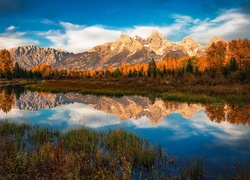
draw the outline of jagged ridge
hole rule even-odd
[[[42,48],[35,46],[23,46],[21,47],[13,48],[9,49],[9,51],[11,55],[14,59],[14,63],[18,63],[20,67],[22,67],[28,69],[34,67],[39,64],[44,64],[51,65],[62,60],[63,58],[73,54],[66,51],[60,49],[46,48]]]
[[[11,55],[14,59],[14,63],[18,62],[21,67],[28,69],[42,63],[50,65],[54,68],[59,69],[73,69],[77,70],[88,69],[105,69],[109,66],[117,67],[123,64],[132,64],[130,65],[148,63],[153,57],[156,61],[160,61],[164,59],[168,56],[171,56],[177,59],[187,55],[192,56],[205,56],[207,48],[214,42],[222,40],[221,38],[215,37],[209,42],[207,46],[203,46],[194,41],[191,37],[185,37],[181,42],[177,43],[170,41],[157,31],[155,29],[149,37],[145,39],[138,36],[133,37],[133,38],[123,34],[116,40],[112,42],[108,42],[98,46],[94,47],[88,51],[76,54],[71,53],[61,50],[57,50],[50,48],[40,48],[36,46],[26,46],[9,49]]]
[[[127,63],[132,65],[137,64],[148,63],[153,57],[156,61],[160,61],[164,59],[168,56],[172,56],[177,59],[187,55],[192,56],[204,56],[206,52],[206,46],[203,46],[194,41],[191,37],[185,37],[180,43],[175,43],[169,40],[157,31],[154,30],[148,38],[144,39],[137,36],[133,37],[133,38],[123,34],[116,41],[110,42],[104,44],[93,48],[86,52],[73,55],[67,57],[63,60],[54,64],[53,67],[60,69],[64,68],[71,69],[105,69],[109,66],[117,67],[122,64],[126,64]]]

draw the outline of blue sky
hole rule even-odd
[[[157,30],[167,38],[176,42],[181,41],[186,35],[190,36],[199,43],[203,45],[207,44],[213,36],[219,36],[228,41],[233,39],[244,38],[250,39],[250,0],[244,0],[164,0],[65,0],[0,0],[0,49],[26,45],[37,45],[43,47],[61,48],[74,53],[86,51],[95,46],[119,38],[120,34],[126,34],[132,37],[138,35],[144,38],[148,37],[153,29]]]

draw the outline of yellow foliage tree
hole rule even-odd
[[[13,58],[11,58],[9,51],[5,49],[1,50],[0,51],[0,77],[2,73],[3,77],[4,76],[6,75],[8,71],[13,72]]]
[[[51,66],[44,64],[40,64],[38,65],[33,68],[32,69],[33,72],[38,71],[42,74],[42,77],[49,77],[53,71],[51,67]]]

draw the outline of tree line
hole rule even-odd
[[[250,82],[250,41],[246,39],[239,39],[237,40],[233,40],[227,43],[220,41],[216,43],[212,43],[208,49],[205,57],[201,57],[193,56],[194,57],[187,56],[177,59],[170,55],[165,57],[162,61],[157,62],[152,58],[148,64],[139,64],[133,65],[127,64],[123,64],[115,68],[111,66],[104,70],[70,70],[66,69],[58,70],[54,69],[48,65],[44,64],[40,64],[29,70],[21,68],[16,62],[13,66],[13,58],[10,57],[10,53],[6,50],[0,50],[0,78],[22,78],[67,79],[96,78],[140,78],[145,77],[154,79],[155,78],[159,78],[174,81],[179,81],[184,82],[198,79],[205,82],[210,79],[219,80],[227,80],[231,82],[239,82],[243,83]]]

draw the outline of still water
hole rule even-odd
[[[221,173],[227,173],[230,169],[239,164],[249,167],[250,161],[250,105],[242,105],[212,104],[205,105],[174,102],[165,102],[160,99],[151,100],[145,97],[135,96],[126,96],[115,98],[102,96],[84,95],[74,93],[62,94],[58,94],[42,93],[26,91],[22,88],[0,87],[0,121],[6,120],[18,122],[25,122],[34,125],[47,126],[64,131],[70,128],[86,127],[98,130],[104,131],[121,128],[131,131],[140,136],[148,138],[153,144],[160,144],[165,151],[172,156],[176,157],[178,162],[184,164],[188,162],[192,164],[195,159],[201,159],[203,163],[206,174],[211,177],[216,177]]]

